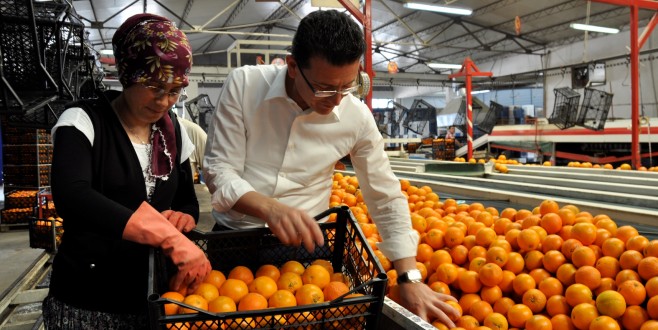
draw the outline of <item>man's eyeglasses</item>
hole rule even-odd
[[[141,84],[143,87],[150,90],[155,98],[160,98],[166,95],[169,99],[178,99],[180,95],[181,96],[186,96],[186,93],[184,89],[176,90],[168,92],[164,89],[158,86],[147,85],[145,84]]]
[[[333,90],[317,90],[313,87],[305,76],[302,69],[300,67],[298,72],[300,72],[304,80],[307,84],[316,97],[321,98],[331,97],[337,94],[340,94],[344,96],[356,92],[359,88],[358,84],[348,88],[339,91]]]

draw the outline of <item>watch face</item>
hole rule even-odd
[[[407,272],[409,281],[422,281],[422,276],[420,271],[418,270],[411,270]]]

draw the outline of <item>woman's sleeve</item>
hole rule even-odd
[[[102,232],[112,237],[121,238],[125,225],[133,212],[129,209],[111,200],[92,188],[92,146],[85,134],[73,126],[63,126],[58,128],[54,144],[53,158],[51,170],[51,188],[58,215],[66,220],[66,230]]]

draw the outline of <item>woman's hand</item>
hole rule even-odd
[[[185,233],[189,232],[195,228],[196,228],[196,223],[194,219],[191,215],[184,213],[176,211],[170,210],[166,210],[160,213],[165,217],[169,222],[177,228],[180,232]]]

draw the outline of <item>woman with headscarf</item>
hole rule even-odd
[[[187,84],[192,61],[191,48],[185,35],[169,19],[151,14],[139,14],[130,18],[119,27],[112,40],[122,91],[106,91],[96,100],[83,101],[64,112],[52,130],[54,149],[51,173],[52,194],[58,212],[65,220],[65,234],[54,260],[49,293],[43,304],[43,318],[48,329],[139,329],[148,327],[147,306],[148,254],[150,247],[161,248],[178,270],[171,283],[171,290],[194,290],[210,271],[211,266],[203,251],[182,234],[195,228],[199,213],[188,157],[194,148],[186,133],[170,110]]]

